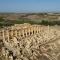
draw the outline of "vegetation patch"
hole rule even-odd
[[[32,24],[45,25],[50,25],[51,26],[56,25],[60,25],[60,21],[55,20],[57,21],[44,20],[34,20],[36,21],[29,19],[25,18],[21,18],[16,20],[4,20],[3,17],[0,17],[0,27],[6,26],[10,26],[15,24],[19,24],[28,23]]]

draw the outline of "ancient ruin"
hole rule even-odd
[[[16,24],[13,26],[7,27],[3,27],[5,28],[0,29],[0,47],[1,45],[0,49],[1,53],[0,51],[0,60],[59,60],[60,58],[60,30],[49,26],[37,25],[33,25],[26,23],[22,24]]]

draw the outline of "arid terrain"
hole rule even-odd
[[[51,19],[49,20],[53,19],[54,20],[55,19],[60,20],[60,13],[0,13],[0,17],[2,17],[7,20],[15,20],[21,18],[22,18],[35,19]]]

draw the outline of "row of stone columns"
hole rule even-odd
[[[18,37],[24,37],[28,36],[33,35],[40,32],[40,26],[32,26],[27,28],[21,29],[11,29],[13,30],[9,29],[11,30],[8,29],[4,30],[3,28],[2,33],[3,40],[5,40],[6,37],[8,42],[11,36],[12,38],[13,36]]]

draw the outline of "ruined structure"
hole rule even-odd
[[[20,37],[21,38],[29,36],[40,32],[40,28],[41,29],[39,25],[32,25],[28,24],[24,23],[26,24],[19,24],[21,25],[17,24],[15,25],[10,27],[1,29],[0,31],[1,37],[2,37],[4,41],[5,40],[9,41],[10,39],[11,38],[15,36],[16,37]]]
[[[0,29],[0,42],[1,50],[0,57],[2,57],[1,60],[3,60],[3,58],[7,60],[59,60],[60,58],[59,59],[60,55],[60,30],[59,30],[55,28],[53,28],[49,26],[35,25],[33,25],[25,23],[23,24],[16,24],[13,26],[7,27]],[[2,45],[4,46],[1,46]]]

